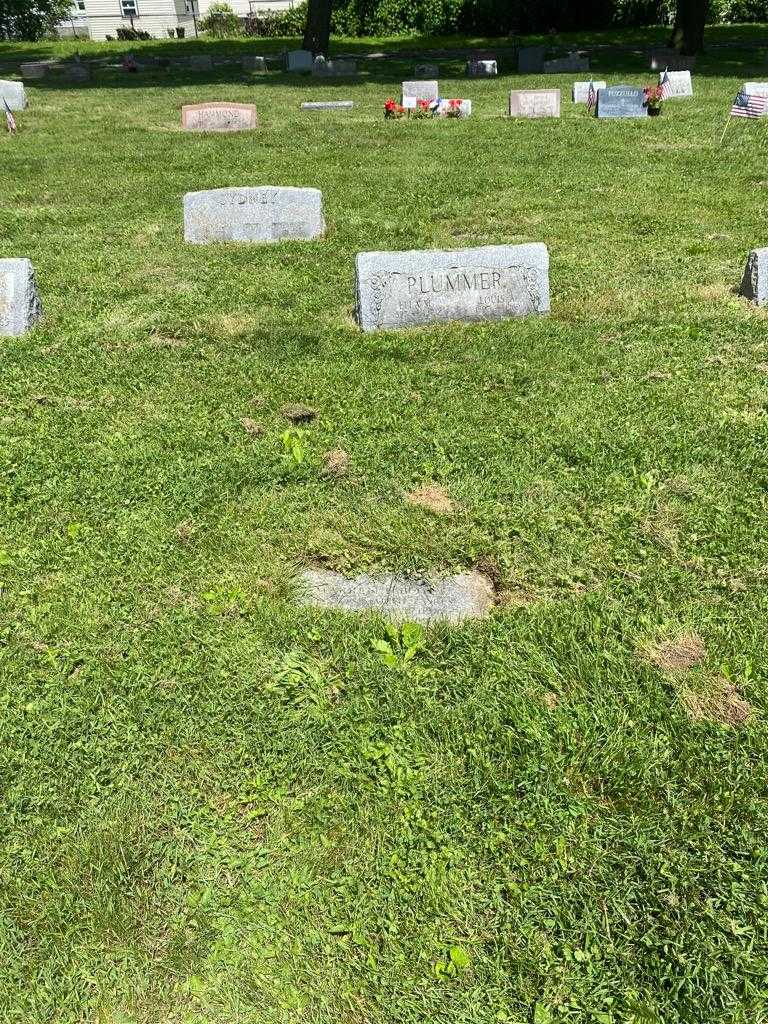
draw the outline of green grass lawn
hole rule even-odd
[[[768,662],[768,318],[734,294],[750,247],[766,244],[768,121],[735,121],[717,147],[730,102],[744,78],[768,78],[760,52],[710,51],[694,75],[695,98],[670,102],[658,120],[600,123],[569,102],[571,76],[467,80],[448,62],[442,92],[472,98],[475,116],[462,122],[384,122],[381,107],[414,62],[381,64],[354,83],[240,74],[124,76],[107,70],[83,87],[32,85],[17,137],[0,137],[1,255],[32,258],[45,304],[45,321],[25,337],[0,342],[0,696],[0,1020],[28,1024],[378,1024],[382,1022],[757,1024],[768,1021],[766,666]],[[363,335],[353,321],[353,259],[358,250],[455,247],[543,240],[551,252],[552,314],[547,318]],[[482,569],[493,577],[500,603],[489,620],[459,628],[433,627],[414,660],[390,669],[373,648],[386,623],[297,608],[292,584],[306,565],[354,572]],[[328,237],[308,244],[184,246],[181,197],[187,190],[257,184],[318,186],[324,193]],[[222,99],[256,102],[263,127],[254,133],[207,137],[180,132],[181,104]],[[561,86],[563,119],[513,123],[503,117],[509,87]],[[304,463],[286,456],[286,403],[308,403],[319,415],[300,434]],[[652,80],[639,57],[610,55],[593,73],[638,84]],[[405,500],[422,484],[442,486],[456,506],[440,517]],[[301,99],[354,98],[352,113],[300,113]],[[334,448],[349,453],[347,476],[325,476],[322,456]]]

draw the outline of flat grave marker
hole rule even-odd
[[[509,95],[509,117],[533,118],[560,117],[561,101],[561,93],[559,89],[549,90],[512,90]]]
[[[182,128],[187,131],[208,132],[233,132],[253,130],[258,127],[257,111],[255,105],[229,102],[211,102],[182,106]]]
[[[574,103],[587,103],[590,81],[578,81],[573,83],[572,92],[572,99]],[[607,88],[607,82],[602,80],[592,80],[592,84],[596,95],[598,90]]]
[[[189,243],[232,242],[270,243],[285,240],[309,240],[322,236],[325,229],[320,189],[311,188],[257,186],[259,187],[226,188],[187,193],[184,197],[184,239]]]
[[[34,270],[31,261],[25,258],[0,259],[0,336],[20,336],[32,327],[42,316],[42,308],[36,285]]]
[[[309,101],[301,103],[301,109],[306,110],[345,110],[354,108],[354,101],[347,100],[341,101]]]
[[[263,56],[253,55],[247,55],[242,57],[242,67],[244,71],[267,71],[266,59]]]
[[[632,118],[644,118],[648,116],[647,109],[644,104],[645,97],[642,89],[627,85],[616,85],[599,90],[597,102],[597,118],[611,119]]]
[[[363,331],[404,328],[449,321],[479,322],[546,314],[549,310],[549,260],[547,248],[542,242],[519,245],[488,246],[458,250],[417,250],[401,252],[359,252],[356,259],[356,292],[358,321]]]

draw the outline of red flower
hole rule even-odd
[[[461,99],[451,99],[447,102],[449,102],[449,107],[453,109],[460,108],[461,104]]]

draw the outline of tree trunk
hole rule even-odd
[[[333,0],[308,0],[307,17],[303,41],[304,49],[309,50],[315,55],[322,54],[327,57],[330,37],[331,16]]]
[[[670,44],[673,48],[686,55],[693,55],[703,50],[704,42],[704,30],[709,10],[709,0],[677,0],[676,16]]]

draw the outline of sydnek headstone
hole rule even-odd
[[[211,132],[234,132],[252,130],[258,127],[257,111],[255,105],[229,102],[211,102],[182,106],[182,127],[188,131]]]
[[[514,117],[531,118],[560,117],[561,94],[559,89],[551,90],[512,90],[509,95],[509,116]]]
[[[760,248],[750,252],[741,285],[740,293],[758,306],[768,305],[768,248]]]
[[[42,308],[36,285],[34,270],[30,260],[25,258],[0,259],[0,336],[21,336],[41,318]]]
[[[546,246],[540,242],[520,245],[489,246],[459,250],[422,250],[399,252],[362,252],[356,257],[356,292],[358,321],[364,332],[411,327],[446,321],[490,321],[544,314],[549,311],[549,258]]]
[[[3,109],[3,100],[7,103],[9,108],[13,111],[20,111],[26,109],[27,105],[27,99],[25,89],[23,83],[19,81],[9,80],[0,80],[0,113]]]
[[[597,104],[597,117],[602,118],[640,118],[647,117],[647,109],[645,105],[645,97],[642,89],[627,85],[616,85],[599,90]]]
[[[325,229],[320,189],[311,188],[257,186],[259,187],[225,188],[187,193],[184,198],[184,237],[187,242],[202,244],[212,242],[257,242],[266,243],[292,239],[307,240],[322,236]]]

